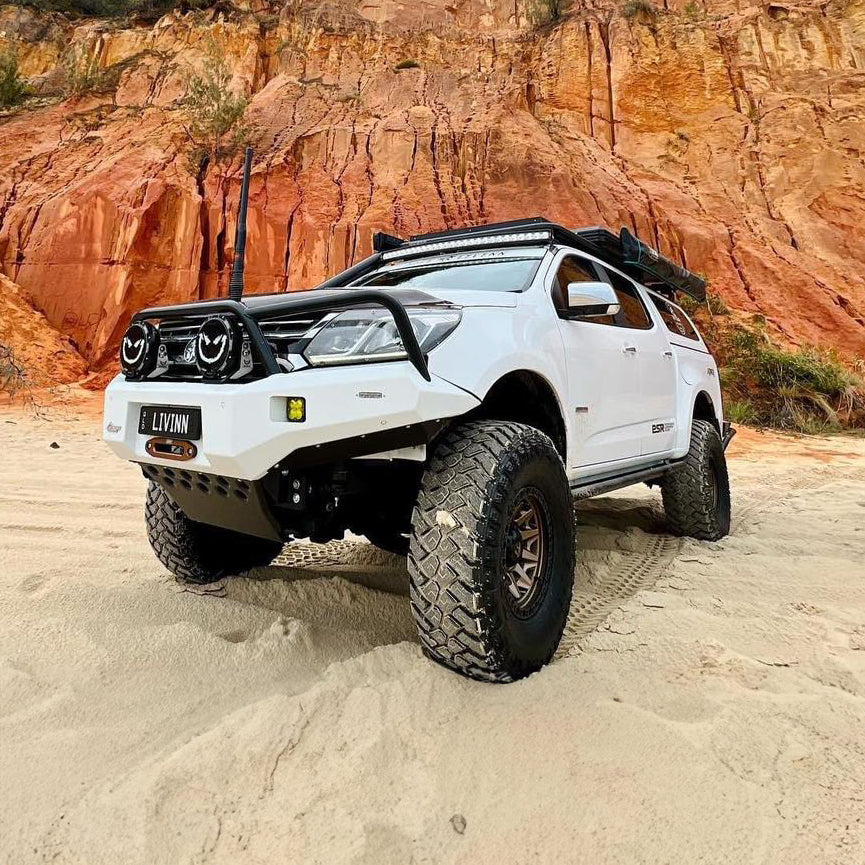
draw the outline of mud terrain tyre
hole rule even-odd
[[[159,561],[172,573],[182,581],[199,584],[212,582],[227,574],[237,573],[255,567],[270,564],[283,548],[283,543],[253,537],[228,530],[195,522],[189,519],[170,497],[166,491],[153,481],[149,481],[146,497],[145,514],[148,539]]]
[[[663,502],[669,528],[676,534],[688,536],[701,540],[717,540],[729,534],[731,515],[730,488],[724,450],[717,428],[709,421],[695,419],[692,423],[690,450],[680,467],[665,477],[661,484]]]
[[[414,515],[408,562],[411,604],[424,652],[433,660],[474,679],[507,683],[527,676],[550,661],[559,643],[566,623],[573,588],[575,549],[573,505],[563,463],[550,438],[532,427],[510,422],[472,421],[453,428],[440,442],[423,477]]]

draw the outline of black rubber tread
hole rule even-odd
[[[258,538],[216,527],[197,523],[189,519],[164,489],[153,481],[149,481],[145,505],[145,517],[148,539],[159,561],[173,574],[182,581],[199,584],[212,582],[227,574],[236,573],[268,564],[279,554],[284,546],[281,542]]]
[[[717,540],[729,534],[731,509],[729,479],[723,445],[717,429],[711,421],[694,419],[692,423],[690,451],[681,466],[662,479],[661,488],[667,522],[673,533],[701,540]],[[718,488],[717,505],[713,507],[711,480],[714,471]]]
[[[532,427],[510,422],[480,421],[464,423],[448,432],[439,443],[423,477],[414,514],[408,561],[411,605],[425,653],[434,660],[469,677],[485,681],[508,682],[527,676],[551,660],[566,624],[573,586],[575,547],[573,505],[562,460],[549,437]],[[521,488],[529,485],[542,491],[549,509],[551,556],[548,586],[536,612],[530,618],[518,620],[508,609],[502,571],[502,553],[508,508]]]

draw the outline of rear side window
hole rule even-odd
[[[628,280],[616,273],[604,268],[605,273],[609,278],[618,297],[620,305],[620,311],[616,318],[616,324],[621,327],[636,329],[651,329],[652,323],[647,310],[636,289]]]
[[[673,334],[697,341],[699,340],[699,335],[683,311],[677,306],[654,294],[650,294],[651,299],[657,309],[667,329]]]

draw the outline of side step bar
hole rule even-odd
[[[657,479],[670,472],[677,470],[683,461],[676,461],[667,461],[658,465],[605,478],[586,482],[577,480],[570,483],[570,487],[573,498],[578,501],[617,490],[638,483]]]

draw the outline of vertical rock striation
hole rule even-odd
[[[409,234],[467,223],[541,214],[568,224],[626,225],[691,269],[703,273],[732,307],[763,315],[784,340],[836,347],[850,357],[865,353],[865,0],[744,5],[726,0],[702,3],[669,0],[656,12],[629,16],[607,0],[576,2],[562,20],[532,30],[520,0],[430,0],[421,4],[343,0],[295,2],[273,15],[205,13],[166,16],[153,27],[121,28],[103,23],[73,24],[8,6],[0,10],[0,39],[17,41],[23,71],[49,93],[71,43],[111,74],[113,87],[16,113],[0,121],[0,270],[22,287],[53,326],[69,335],[93,369],[109,363],[131,312],[146,304],[215,296],[227,290],[239,177],[237,167],[196,177],[188,166],[176,102],[184,93],[184,76],[215,48],[228,59],[236,87],[252,96],[248,113],[257,153],[250,200],[247,286],[258,291],[306,288],[369,252],[373,229]]]

